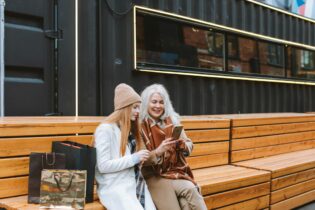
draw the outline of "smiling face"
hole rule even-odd
[[[133,121],[135,121],[139,116],[140,106],[140,102],[136,102],[138,103],[135,103],[132,105],[131,114],[130,120]]]
[[[163,115],[165,107],[164,106],[164,101],[160,94],[158,93],[153,93],[150,98],[148,109],[148,112],[151,117],[155,120],[157,121],[161,119],[159,118]]]

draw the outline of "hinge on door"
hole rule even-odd
[[[59,40],[63,39],[63,30],[60,30],[60,29],[56,31],[54,30],[45,30],[45,32],[44,32],[46,37],[53,39],[55,39]]]

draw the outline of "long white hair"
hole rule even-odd
[[[142,121],[148,119],[150,116],[148,112],[148,109],[150,101],[151,96],[155,93],[159,93],[162,98],[164,102],[164,112],[160,118],[162,120],[163,120],[168,117],[170,117],[174,125],[179,125],[180,123],[179,114],[175,112],[169,97],[169,95],[167,91],[163,85],[159,84],[154,84],[145,88],[141,94],[142,104],[141,102],[140,115],[140,120]]]

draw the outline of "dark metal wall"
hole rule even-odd
[[[53,112],[53,94],[52,77],[53,71],[51,70],[53,57],[52,48],[52,41],[45,36],[45,30],[52,28],[53,20],[51,13],[53,8],[53,3],[46,1],[37,0],[25,1],[11,0],[6,4],[5,15],[5,115],[43,115],[47,113]]]
[[[81,53],[81,57],[88,61],[89,65],[80,66],[80,70],[82,77],[89,75],[89,79],[83,79],[85,86],[81,87],[80,108],[80,115],[109,114],[113,108],[113,94],[115,86],[122,81],[131,85],[139,92],[145,87],[153,83],[160,83],[165,85],[169,91],[176,110],[181,114],[187,115],[194,114],[250,113],[259,112],[302,112],[315,110],[315,86],[233,80],[157,74],[133,71],[132,24],[132,16],[131,1],[121,0],[98,0],[98,3],[88,3],[95,5],[86,15],[90,16],[87,22],[81,24],[92,27],[89,23],[92,16],[93,22],[95,13],[99,15],[98,30],[85,32],[86,38],[98,37],[95,42],[89,39],[95,49],[91,55],[89,51]],[[171,1],[163,0],[133,0],[135,4],[204,20],[244,30],[291,41],[299,42],[315,46],[315,24],[250,3],[243,0],[175,0]],[[91,77],[100,79],[95,81]]]
[[[73,1],[32,0],[28,1],[14,0],[6,1],[5,14],[5,115],[10,116],[14,115],[18,116],[22,116],[26,115],[31,116],[51,114],[57,114],[74,115],[75,111],[75,95],[74,58],[74,5]],[[58,41],[58,53],[55,49],[55,40],[50,37],[53,33],[49,33],[54,29],[55,24],[63,31],[63,35],[62,39]],[[54,3],[58,4],[57,9]],[[57,17],[57,22],[54,17]]]
[[[262,112],[296,112],[315,111],[315,86],[233,80],[147,73],[133,71],[133,37],[132,8],[134,4],[187,16],[269,36],[315,46],[315,24],[304,20],[300,19],[250,3],[244,0],[110,0],[90,0],[79,2],[79,115],[100,115],[109,114],[113,109],[113,95],[115,86],[122,82],[130,84],[139,92],[145,87],[153,83],[160,83],[165,85],[169,91],[176,110],[182,115],[199,114],[245,113]],[[16,0],[11,0],[7,2],[6,13],[6,72],[10,73],[12,77],[26,76],[31,82],[33,77],[43,81],[38,84],[19,82],[12,80],[6,82],[6,115],[42,115],[54,111],[57,104],[58,111],[66,115],[75,115],[75,71],[74,48],[75,44],[74,33],[74,1],[59,1],[58,27],[63,30],[63,39],[58,42],[58,79],[57,83],[53,81],[53,46],[50,40],[44,37],[43,31],[50,28],[52,23],[51,5],[53,1],[47,0],[32,0],[32,3]],[[36,30],[26,30],[19,34],[20,29],[26,29],[29,24],[33,25],[34,20],[39,20],[40,24],[35,25]],[[8,23],[15,23],[15,27],[8,27]],[[57,89],[58,97],[53,94]],[[28,74],[22,73],[29,70]]]

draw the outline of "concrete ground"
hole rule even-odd
[[[315,202],[313,202],[308,204],[307,204],[303,206],[293,209],[295,210],[315,210]]]

